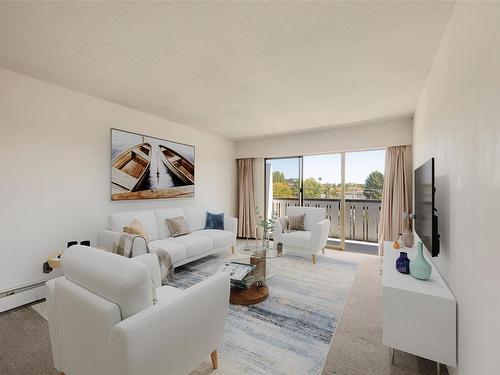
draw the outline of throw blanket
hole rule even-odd
[[[139,237],[143,239],[148,253],[150,253],[150,250],[145,239],[142,237],[137,235],[125,233],[121,233],[117,243],[113,243],[113,247],[111,250],[111,252],[130,258],[133,253],[133,248],[134,240]],[[169,282],[173,282],[174,278],[174,269],[172,261],[170,256],[166,250],[162,249],[157,249],[152,252],[157,255],[160,267],[162,284],[165,285]]]

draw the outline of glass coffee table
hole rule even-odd
[[[267,247],[251,245],[241,245],[236,247],[236,254],[230,261],[255,265],[255,267],[251,274],[254,278],[254,284],[247,289],[243,289],[232,286],[230,296],[230,303],[237,305],[249,305],[259,303],[267,299],[269,292],[267,281],[276,276],[275,270],[268,267],[267,260],[281,257],[285,254],[271,247]]]

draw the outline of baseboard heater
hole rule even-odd
[[[2,312],[45,298],[46,295],[45,290],[45,282],[40,282],[21,287],[6,291],[0,293],[0,312]]]

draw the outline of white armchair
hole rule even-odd
[[[217,367],[217,348],[221,341],[228,308],[230,286],[228,273],[219,273],[185,290],[168,287],[154,287],[161,284],[159,267],[155,255],[148,254],[130,259],[90,247],[74,246],[65,251],[60,260],[65,276],[47,282],[47,294],[49,327],[54,363],[57,370],[68,375],[119,374],[123,375],[144,374],[187,374],[197,367],[211,353],[213,368]],[[157,303],[153,306],[153,291],[156,295]]]
[[[287,209],[287,215],[294,216],[305,214],[304,227],[304,231],[285,232],[280,220],[276,220],[273,229],[273,239],[275,244],[282,242],[285,252],[307,255],[311,255],[313,264],[315,264],[317,255],[321,250],[324,255],[324,249],[326,245],[330,228],[330,220],[326,219],[326,212],[325,208],[307,207],[289,206]]]

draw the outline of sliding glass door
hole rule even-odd
[[[286,207],[290,205],[298,206],[302,205],[302,157],[289,157],[285,158],[266,159],[266,185],[265,189],[266,199],[266,213],[267,217],[271,217],[273,213],[278,216],[286,216]]]
[[[377,254],[378,228],[383,182],[385,150],[370,150],[372,151],[344,152],[331,154],[271,159],[265,159],[266,173],[266,213],[268,218],[274,214],[278,216],[285,216],[287,212],[287,206],[294,205],[325,208],[327,218],[331,221],[328,246],[330,247]]]
[[[342,214],[343,202],[343,181],[342,177],[343,165],[343,153],[332,154],[308,156],[303,156],[303,205],[309,207],[321,207],[326,209],[326,216],[330,221],[329,245],[336,248],[343,248],[344,243]]]
[[[346,153],[346,182],[345,186],[346,210],[346,238],[353,241],[360,241],[366,244],[362,246],[364,252],[368,251],[376,253],[376,249],[371,250],[367,244],[376,244],[378,241],[378,231],[384,175],[385,159],[385,150],[372,150],[364,151],[350,152]]]

